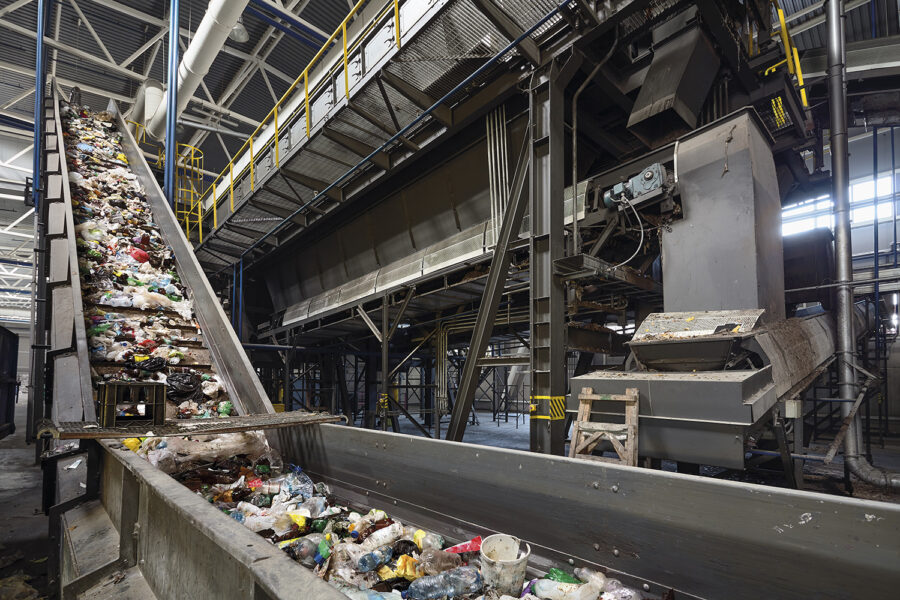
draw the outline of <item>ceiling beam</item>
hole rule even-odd
[[[136,20],[162,28],[168,29],[168,20],[153,16],[119,2],[112,0],[89,0],[104,7],[121,13],[131,17]],[[255,61],[256,57],[225,44],[221,51],[232,56],[246,60]],[[290,77],[278,69],[267,64],[263,67],[270,73],[289,83],[293,83],[294,79]],[[192,40],[194,32],[182,27],[180,30],[181,35]]]

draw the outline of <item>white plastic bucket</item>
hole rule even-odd
[[[501,593],[518,597],[521,593],[525,579],[528,559],[531,551],[529,544],[521,542],[517,537],[504,534],[496,534],[486,537],[482,542],[480,552],[482,572],[486,586]],[[524,551],[520,551],[520,547],[524,543]]]

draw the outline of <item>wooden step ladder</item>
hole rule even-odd
[[[592,388],[585,387],[578,397],[579,401],[578,413],[573,425],[569,456],[599,461],[616,463],[631,466],[637,466],[638,454],[638,426],[639,390],[635,388],[626,389],[625,395],[594,394]],[[625,407],[625,423],[590,422],[593,403],[598,401],[613,402],[623,402]],[[591,455],[593,450],[602,440],[609,440],[618,456],[618,459]],[[618,437],[625,435],[624,445]]]

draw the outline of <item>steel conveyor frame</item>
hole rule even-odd
[[[543,569],[556,565],[606,567],[609,574],[658,596],[673,587],[676,598],[730,599],[891,597],[900,584],[900,509],[898,505],[656,471],[332,425],[284,430],[270,438],[283,451],[285,460],[300,463],[315,480],[327,481],[338,498],[356,504],[383,508],[402,521],[429,528],[454,541],[500,531],[520,536],[533,546],[531,566]],[[344,597],[276,548],[119,444],[104,443],[100,499],[81,511],[64,514],[62,557],[64,591],[75,582],[66,576],[88,549],[98,553],[97,531],[101,532],[118,569],[137,571],[158,599],[286,598],[307,600],[338,599]],[[114,570],[98,571],[97,583]]]

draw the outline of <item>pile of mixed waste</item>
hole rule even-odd
[[[233,406],[211,365],[197,363],[203,353],[200,332],[194,319],[193,304],[179,275],[171,249],[162,238],[153,218],[143,187],[130,168],[112,114],[95,112],[62,103],[61,113],[76,235],[76,241],[93,381],[127,381],[160,382],[167,384],[167,397],[172,403],[166,414],[183,418],[227,416],[233,413]]]
[[[514,539],[512,559],[519,557],[519,541],[509,536],[478,537],[455,545],[438,534],[395,519],[383,510],[352,507],[337,499],[325,483],[315,482],[296,465],[283,465],[279,455],[269,447],[261,431],[190,438],[152,438],[126,440],[126,445],[238,522],[276,545],[302,565],[311,569],[350,598],[367,600],[405,598],[417,600],[445,598],[504,600],[515,598],[554,600],[640,600],[643,594],[589,568],[574,569],[574,574],[555,568],[541,578],[526,581],[527,552],[520,560],[517,573],[498,574],[496,570],[484,568],[492,555],[486,550],[493,537]]]

